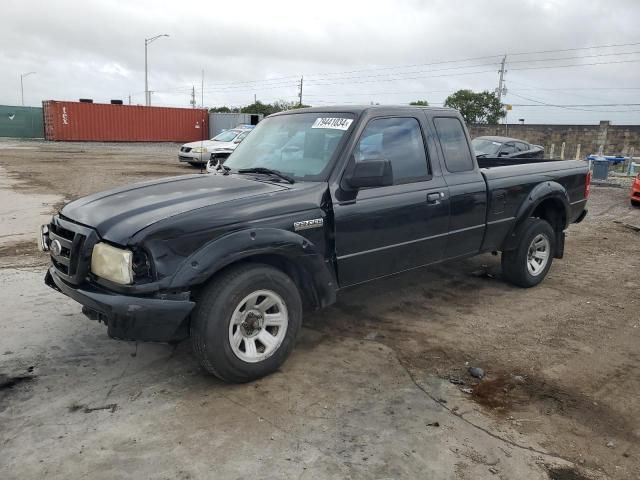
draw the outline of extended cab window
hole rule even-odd
[[[373,120],[369,122],[359,141],[354,153],[355,161],[360,162],[385,159],[391,161],[394,183],[405,183],[425,179],[429,174],[427,159],[420,126],[417,120],[413,118],[383,118]]]
[[[439,117],[434,119],[435,126],[442,149],[447,170],[450,172],[460,172],[469,171],[474,169],[474,165],[464,131],[461,123],[457,118],[447,117]]]

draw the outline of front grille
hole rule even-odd
[[[49,242],[51,258],[52,263],[60,276],[68,282],[76,284],[81,283],[85,278],[89,270],[90,251],[93,247],[94,239],[89,237],[94,237],[93,231],[85,227],[63,220],[56,216],[49,226]],[[53,247],[54,242],[58,242],[60,246],[59,250]]]

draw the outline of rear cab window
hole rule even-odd
[[[475,165],[471,156],[471,150],[467,141],[464,129],[459,119],[454,117],[435,117],[433,120],[436,131],[442,150],[447,170],[452,173],[465,172],[474,170]]]

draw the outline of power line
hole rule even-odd
[[[515,56],[533,54],[556,53],[572,51],[586,50],[602,48],[611,48],[618,47],[635,46],[640,45],[640,42],[630,42],[632,43],[616,44],[612,44],[595,46],[585,47],[580,47],[565,49],[557,49],[542,51],[527,52],[513,53],[507,53],[511,56]]]
[[[557,61],[579,59],[623,55],[640,54],[640,51],[636,51],[632,52],[623,52],[574,56],[569,57],[547,58],[510,61],[509,64],[528,63],[553,61]],[[382,77],[392,75],[403,75],[423,73],[470,68],[480,67],[494,65],[502,65],[505,60],[506,56],[500,62],[496,61],[495,62],[469,65],[462,65],[432,70],[422,70],[398,73],[390,73],[371,75],[367,75],[366,78],[377,77]],[[308,83],[313,84],[321,84],[316,82],[350,79],[358,79],[363,77],[360,75],[357,76],[341,77],[321,80],[308,80]]]
[[[539,106],[544,106],[574,110],[591,112],[616,113],[625,113],[633,110],[597,110],[581,108],[579,107],[590,107],[613,106],[640,106],[640,104],[635,103],[623,104],[600,104],[578,105],[566,105],[552,104],[534,98],[523,96],[511,91],[510,94],[517,97],[534,102],[539,105],[527,105],[521,104],[520,107]]]
[[[324,75],[334,75],[352,73],[359,73],[368,71],[372,71],[418,67],[429,66],[450,63],[460,63],[469,61],[482,60],[493,58],[499,58],[505,54],[498,54],[496,55],[491,55],[467,58],[455,60],[447,60],[429,63],[402,65],[379,67],[339,72],[329,72],[312,74],[308,74],[307,77],[312,77]],[[515,56],[550,53],[556,53],[603,48],[634,46],[640,45],[640,42],[631,42],[633,43],[616,44],[612,44],[564,49],[558,49],[538,51],[522,52],[511,53],[507,51],[506,55],[511,56]]]
[[[640,59],[635,59],[633,60],[612,61],[608,62],[600,62],[577,64],[560,65],[552,66],[544,66],[532,67],[514,68],[510,70],[514,71],[544,69],[562,68],[579,67],[600,65],[619,64],[640,62]]]
[[[476,57],[417,64],[378,67],[356,70],[307,74],[308,82],[315,82],[325,80],[337,80],[343,78],[323,78],[316,79],[314,78],[372,71],[393,70],[440,65],[455,63],[461,63],[478,60],[497,59],[493,62],[475,65],[451,67],[455,69],[466,68],[498,64],[498,58],[503,55],[487,55]],[[240,81],[220,82],[208,84],[207,90],[212,90],[217,88],[245,86],[259,84],[267,85],[271,87],[290,86],[298,76],[284,76],[269,79]],[[616,47],[635,46],[640,45],[640,41],[631,43],[602,45],[585,47],[524,52],[508,53],[509,56],[516,56],[564,52]],[[585,55],[574,57],[562,57],[555,59],[539,59],[517,60],[509,63],[523,63],[547,61],[555,61],[572,59],[633,54],[640,52],[616,52],[612,53],[603,53],[591,55]],[[397,75],[419,73],[422,72],[402,72]],[[190,89],[189,85],[174,89]],[[389,74],[382,74],[378,76],[391,75]],[[348,78],[360,78],[359,77],[345,77]]]

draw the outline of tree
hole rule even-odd
[[[226,106],[221,106],[223,107],[216,107],[210,108],[209,112],[214,113],[231,113],[232,111],[232,109]]]
[[[273,105],[269,104],[265,104],[259,101],[254,102],[254,103],[241,108],[241,113],[247,113],[262,114],[266,116],[276,112]]]
[[[410,102],[409,105],[416,106],[428,106],[429,104],[427,100],[418,100],[416,101]]]
[[[295,101],[278,100],[273,103],[274,110],[279,111],[285,111],[294,109],[305,108],[309,107],[309,105],[301,104]]]
[[[283,100],[279,100],[271,104],[265,104],[257,100],[255,103],[246,106],[241,109],[241,113],[253,113],[262,114],[265,116],[282,111],[300,108],[308,107],[308,105],[301,105],[296,102],[290,102]]]
[[[469,124],[489,124],[493,125],[498,124],[500,119],[504,117],[506,113],[500,100],[495,94],[487,91],[477,92],[463,89],[457,91],[449,96],[445,101],[444,106],[459,110],[465,121]]]

